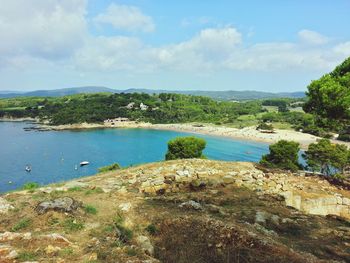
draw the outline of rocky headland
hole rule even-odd
[[[0,262],[271,262],[349,262],[350,254],[350,192],[345,188],[333,185],[324,178],[309,176],[303,172],[293,173],[264,169],[252,163],[240,162],[227,162],[192,159],[147,164],[30,190],[10,192],[0,197]]]

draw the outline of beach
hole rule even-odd
[[[208,123],[186,123],[164,124],[154,124],[146,122],[129,121],[109,123],[110,122],[98,123],[82,123],[59,125],[49,125],[46,123],[41,123],[36,119],[29,118],[17,119],[7,119],[1,118],[0,121],[30,121],[35,122],[44,130],[57,130],[55,131],[66,130],[93,129],[114,128],[141,128],[148,129],[167,130],[215,136],[242,140],[246,140],[271,144],[281,140],[286,140],[295,141],[299,143],[302,149],[307,149],[308,145],[323,138],[317,136],[292,130],[282,129],[274,129],[274,133],[266,133],[256,130],[256,126],[252,126],[241,128],[234,128],[221,125],[216,125]],[[349,146],[350,148],[350,143],[331,139],[331,143],[342,144]]]
[[[89,123],[73,124],[53,126],[43,125],[43,127],[54,130],[86,129],[97,128],[140,128],[151,129],[168,130],[208,135],[244,140],[268,143],[274,143],[280,140],[291,140],[300,143],[302,149],[306,149],[308,145],[322,138],[313,135],[291,130],[275,129],[273,133],[264,133],[258,130],[253,126],[242,128],[241,129],[215,125],[213,124],[196,124],[192,123],[176,124],[154,124],[142,122],[128,121],[129,122],[114,123],[113,125],[109,123],[99,124]],[[338,141],[332,140],[336,143],[344,143]]]

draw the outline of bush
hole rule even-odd
[[[25,219],[21,219],[18,223],[14,225],[11,229],[12,232],[15,232],[19,230],[27,228],[32,222],[30,219],[24,218]]]
[[[84,208],[84,210],[86,213],[95,215],[97,214],[97,210],[94,206],[90,205],[85,205]]]
[[[299,143],[291,141],[281,140],[276,143],[269,146],[270,153],[262,156],[260,163],[261,164],[267,167],[274,168],[278,168],[288,170],[295,171],[301,168],[301,166],[298,161],[298,155],[300,148]]]
[[[262,123],[260,123],[257,127],[256,129],[259,130],[267,130],[272,131],[274,129],[272,125],[270,124],[268,124],[264,122]]]
[[[121,168],[121,166],[117,163],[116,163],[106,166],[98,168],[98,171],[101,172],[105,172],[117,170]]]
[[[24,190],[32,191],[40,186],[38,183],[34,182],[29,182],[25,184],[24,184],[22,188]]]
[[[154,224],[149,224],[146,228],[146,230],[149,234],[154,235],[156,235],[159,231],[157,228]]]
[[[82,222],[78,222],[78,221],[72,218],[67,218],[63,223],[63,227],[64,227],[66,231],[70,232],[82,230],[84,228],[84,224]]]
[[[166,160],[184,159],[195,158],[204,158],[202,152],[205,148],[206,146],[206,142],[204,139],[198,138],[191,136],[193,137],[181,137],[173,139],[168,142],[168,150],[165,157]]]

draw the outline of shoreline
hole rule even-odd
[[[306,149],[308,145],[317,141],[320,137],[291,130],[276,129],[274,133],[263,133],[257,130],[255,126],[251,126],[239,129],[223,126],[217,126],[213,124],[180,123],[178,124],[155,124],[140,122],[130,121],[113,125],[109,124],[93,124],[87,123],[63,125],[54,126],[46,125],[40,125],[40,127],[47,129],[59,131],[64,130],[72,130],[114,128],[138,128],[159,130],[163,130],[183,132],[227,138],[248,141],[271,144],[283,139],[299,142],[302,149]]]
[[[233,139],[270,144],[275,143],[280,140],[289,140],[299,142],[301,149],[307,149],[308,145],[322,138],[317,136],[292,130],[275,129],[275,133],[264,133],[257,130],[255,126],[250,126],[239,129],[240,128],[233,128],[225,126],[218,126],[213,124],[203,123],[188,123],[166,124],[155,124],[143,122],[129,121],[111,124],[112,123],[105,123],[101,124],[97,123],[84,123],[60,125],[50,125],[41,123],[36,119],[30,118],[8,119],[1,118],[0,121],[12,121],[16,122],[21,121],[33,121],[41,128],[45,130],[51,130],[55,131],[70,130],[98,129],[113,128],[134,128],[145,129],[164,130],[182,132],[228,138]],[[331,139],[331,143],[343,144],[350,147],[350,143]]]

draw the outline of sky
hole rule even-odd
[[[330,71],[350,55],[350,0],[264,0],[236,0],[41,0],[0,0],[0,90],[25,91],[43,89],[54,89],[83,86],[104,86],[117,89],[139,88],[177,90],[252,90],[276,92],[304,91],[311,81]]]

